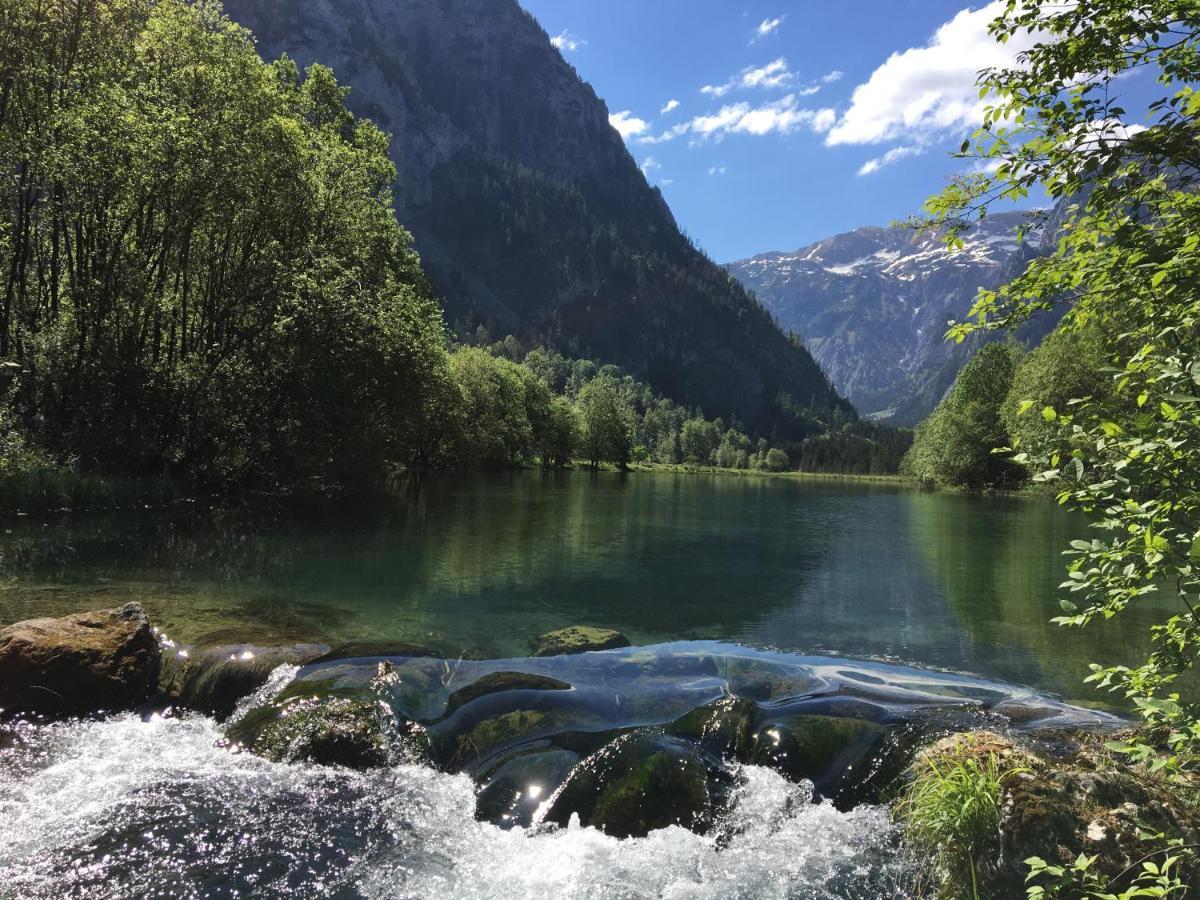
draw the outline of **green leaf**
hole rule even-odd
[[[1047,422],[1053,422],[1058,418],[1058,414],[1054,408],[1050,406],[1045,406],[1042,410],[1042,418]]]

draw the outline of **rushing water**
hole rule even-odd
[[[1045,623],[1057,611],[1063,545],[1086,532],[1086,523],[1041,500],[925,494],[892,486],[705,476],[517,473],[427,480],[374,508],[297,518],[194,509],[12,519],[0,535],[0,622],[140,600],[167,634],[186,642],[413,641],[437,646],[452,659],[398,663],[402,684],[425,686],[388,702],[430,725],[430,734],[450,745],[482,718],[530,707],[555,712],[558,732],[540,730],[447,772],[412,763],[364,773],[304,764],[277,764],[220,747],[222,727],[206,717],[119,716],[103,721],[0,729],[0,897],[329,897],[866,898],[904,895],[908,870],[883,807],[812,802],[814,786],[746,761],[739,765],[718,827],[704,835],[673,826],[621,840],[571,819],[552,825],[538,815],[506,823],[484,814],[481,790],[540,760],[578,759],[628,729],[668,729],[672,717],[721,696],[752,696],[757,727],[849,695],[887,730],[916,707],[987,717],[1014,708],[1052,724],[1069,711],[1035,691],[1091,700],[1078,683],[1088,661],[1132,659],[1152,608],[1085,633],[1056,631]],[[560,660],[519,660],[542,631],[582,623],[618,628],[637,645],[705,641]],[[488,694],[451,709],[454,688],[503,669],[562,679],[572,690]],[[304,669],[298,680],[367,679],[376,660]],[[762,695],[736,673],[745,666],[774,671]],[[974,674],[970,678],[904,669],[881,659]],[[296,673],[282,670],[261,701]],[[463,651],[492,661],[457,660]]]

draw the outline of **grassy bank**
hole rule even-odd
[[[727,475],[741,477],[761,477],[885,483],[890,484],[914,484],[910,480],[898,475],[879,475],[793,471],[774,472],[761,469],[744,469],[686,464],[670,464],[651,462],[638,462],[629,464],[629,471],[642,472]]]

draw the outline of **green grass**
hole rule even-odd
[[[999,833],[1001,793],[1006,780],[1025,770],[980,745],[970,736],[964,736],[943,749],[929,753],[915,763],[913,781],[893,809],[894,818],[903,824],[906,850],[932,873],[942,896],[979,898],[977,864],[981,854],[994,847]]]

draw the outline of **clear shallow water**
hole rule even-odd
[[[1084,632],[1065,632],[1046,624],[1058,611],[1057,585],[1063,578],[1062,547],[1087,531],[1085,522],[1044,499],[936,495],[888,485],[700,475],[520,472],[430,478],[369,510],[346,508],[300,520],[194,510],[16,518],[0,523],[0,623],[140,599],[171,637],[186,642],[407,640],[434,644],[449,655],[522,656],[538,633],[581,622],[620,629],[637,645],[682,639],[712,639],[792,651],[890,659],[979,674],[1087,700],[1093,697],[1080,683],[1088,662],[1135,659],[1154,608]]]

